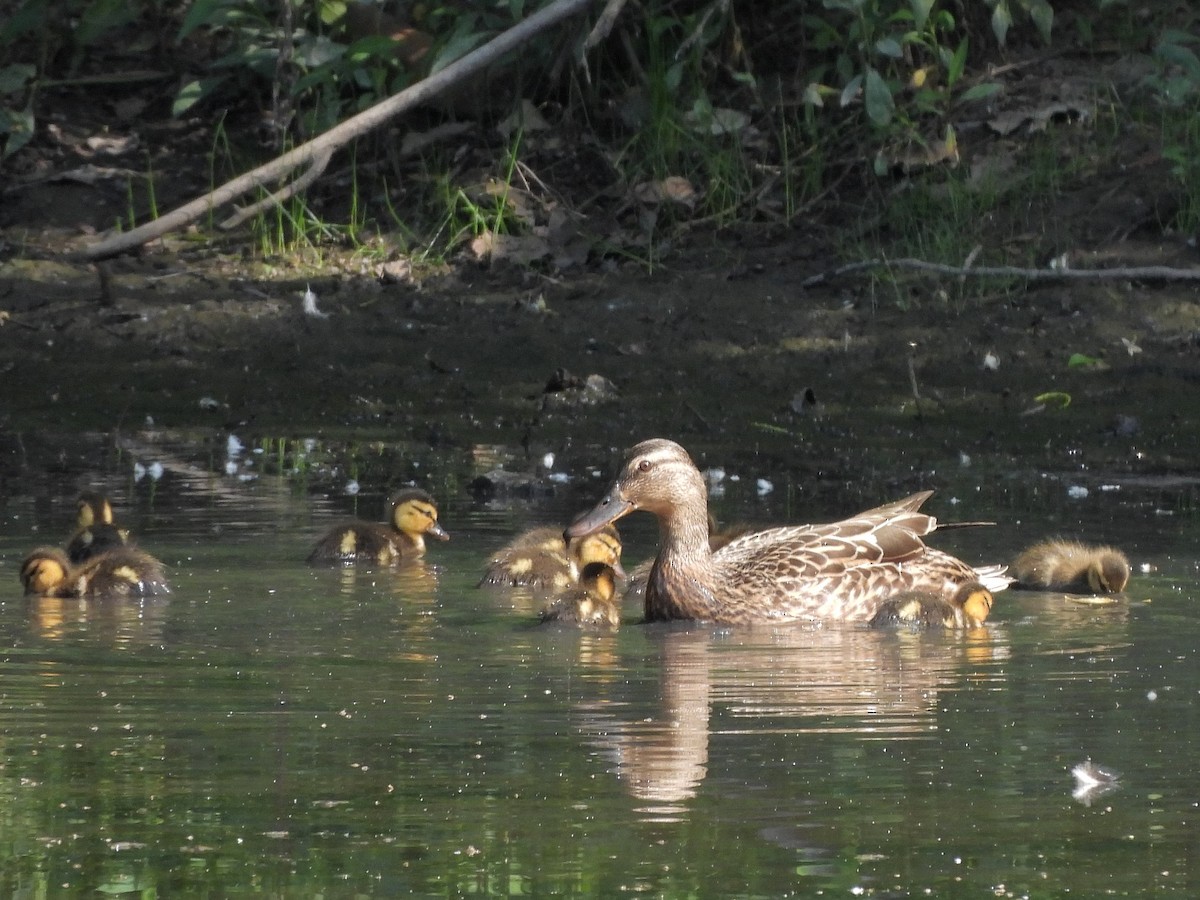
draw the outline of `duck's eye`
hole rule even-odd
[[[638,462],[637,469],[638,471],[644,473],[649,471],[652,467],[652,462],[646,459],[644,459]]]

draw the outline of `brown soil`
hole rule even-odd
[[[277,436],[319,435],[416,441],[434,446],[512,445],[563,450],[573,445],[618,447],[650,435],[671,435],[694,445],[715,442],[777,457],[783,465],[854,477],[881,447],[901,452],[917,444],[939,454],[983,448],[1070,465],[1065,454],[1076,443],[1087,446],[1090,462],[1109,468],[1172,471],[1193,466],[1200,377],[1200,293],[1193,284],[1111,281],[998,288],[991,294],[952,278],[902,276],[899,288],[859,275],[803,291],[804,278],[848,261],[834,256],[831,224],[849,218],[834,204],[804,226],[693,236],[654,267],[598,262],[552,275],[512,266],[465,263],[421,279],[382,280],[356,256],[328,256],[301,278],[288,260],[251,261],[178,240],[105,264],[105,285],[95,267],[65,257],[123,210],[124,197],[103,187],[43,180],[10,192],[0,237],[0,365],[5,387],[0,429],[10,433],[131,429],[150,419],[160,428],[208,427]],[[1194,264],[1195,248],[1158,230],[1163,207],[1171,204],[1168,166],[1140,134],[1132,133],[1040,214],[1046,229],[1028,238],[1047,256],[1068,250],[1075,267]],[[161,207],[199,192],[194,171],[159,189]],[[325,318],[304,314],[301,298],[309,285]],[[580,386],[591,373],[608,379],[616,393]],[[989,249],[989,263],[1005,259],[1003,247]],[[1097,362],[1071,367],[1073,353]]]

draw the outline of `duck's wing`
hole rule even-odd
[[[875,562],[902,562],[920,556],[926,549],[921,537],[936,529],[936,519],[917,510],[932,492],[922,492],[892,503],[865,511],[847,519],[831,523],[774,528],[741,536],[718,550],[714,555],[723,565],[740,566],[750,563],[798,577],[811,577],[830,567],[847,567]]]

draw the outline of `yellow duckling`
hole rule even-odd
[[[425,491],[413,488],[400,491],[390,501],[389,524],[356,521],[336,526],[320,539],[308,556],[309,563],[366,563],[388,566],[423,555],[425,551],[425,535],[442,541],[449,540],[449,536],[438,522],[438,511],[432,498]]]
[[[990,613],[994,599],[991,591],[979,582],[969,582],[961,585],[950,600],[933,593],[909,591],[885,600],[868,623],[871,627],[882,627],[902,625],[925,628],[938,627],[956,629],[976,628],[981,626]]]
[[[32,552],[22,563],[20,576],[27,595],[68,598],[103,599],[151,596],[170,592],[162,564],[147,553],[128,547],[119,547],[94,556],[80,566],[73,566],[65,553],[57,548],[40,548]]]
[[[645,604],[646,620],[696,619],[726,624],[807,620],[869,621],[882,601],[901,592],[915,590],[951,598],[963,582],[979,582],[994,592],[1010,584],[1003,566],[972,567],[950,555],[926,546],[921,538],[936,529],[936,519],[918,511],[931,492],[923,492],[834,523],[774,528],[742,535],[714,552],[709,544],[706,482],[684,449],[674,442],[653,438],[628,450],[625,463],[610,489],[593,510],[566,530],[567,538],[580,537],[638,509],[653,513],[660,522],[660,549],[647,584]]]
[[[557,528],[538,528],[523,533],[496,553],[488,563],[479,585],[524,586],[562,591],[577,583],[584,568],[593,563],[599,563],[612,568],[617,577],[624,578],[625,574],[620,562],[622,544],[616,528],[610,525],[589,534],[568,541]]]
[[[112,505],[105,495],[92,491],[84,491],[77,500],[76,531],[68,541],[67,554],[72,563],[78,564],[101,552],[124,545],[128,538],[128,532],[115,526]]]
[[[1122,592],[1128,584],[1131,568],[1127,557],[1119,550],[1110,546],[1091,545],[1069,540],[1049,540],[1031,546],[1018,555],[1012,566],[1018,586],[1026,589],[1081,593],[1109,594]]]
[[[555,598],[541,613],[541,622],[555,622],[587,628],[591,627],[614,629],[619,628],[621,611],[616,594],[616,584],[617,574],[613,567],[600,562],[593,562],[586,565],[581,572],[578,585]]]

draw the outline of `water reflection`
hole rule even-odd
[[[606,704],[584,709],[583,732],[614,761],[614,771],[635,799],[646,802],[637,810],[647,818],[661,821],[681,818],[708,773],[710,739],[716,735],[754,734],[849,733],[871,738],[914,739],[935,731],[939,692],[956,688],[980,666],[1002,679],[996,663],[1009,658],[1009,649],[1003,628],[987,627],[964,632],[882,632],[847,627],[723,630],[712,627],[653,627],[659,675],[659,708],[642,719],[620,720],[609,714]]]
[[[95,600],[34,596],[27,599],[28,618],[31,635],[45,640],[60,641],[82,636],[117,649],[130,649],[162,644],[169,601],[161,598],[130,599],[126,598],[110,598]]]

